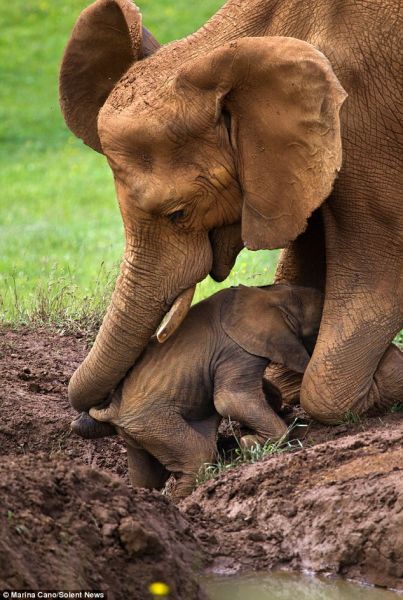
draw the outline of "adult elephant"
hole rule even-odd
[[[203,27],[188,38],[161,47],[142,25],[139,10],[128,0],[98,0],[80,15],[65,51],[60,76],[61,105],[68,127],[87,144],[105,155],[113,172],[125,228],[126,246],[120,274],[106,315],[92,350],[70,380],[69,398],[80,412],[102,402],[136,360],[168,310],[170,315],[160,331],[161,339],[173,331],[189,307],[194,285],[209,273],[217,280],[226,279],[242,246],[253,249],[286,247],[278,271],[278,279],[325,289],[325,304],[318,342],[301,387],[301,403],[312,416],[328,424],[339,421],[348,410],[360,413],[371,407],[403,398],[402,354],[390,343],[402,324],[402,208],[398,178],[397,63],[398,3],[391,0],[352,1],[344,0],[231,0]],[[343,87],[350,96],[340,114],[344,163],[332,192],[332,185],[341,161],[339,109],[346,96]]]

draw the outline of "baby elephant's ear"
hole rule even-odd
[[[229,301],[222,306],[221,323],[226,334],[237,344],[249,353],[258,356],[264,357],[270,360],[284,365],[291,370],[301,373],[305,371],[310,359],[309,355],[295,331],[298,327],[294,317],[288,314],[284,301],[284,307],[278,301],[278,293],[271,294],[270,286],[264,290],[256,288],[239,287],[233,290],[229,297]]]

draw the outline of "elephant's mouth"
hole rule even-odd
[[[180,294],[176,299],[168,312],[165,316],[157,330],[156,335],[157,339],[161,343],[165,342],[177,329],[185,318],[190,308],[195,291],[195,286],[192,286]]]

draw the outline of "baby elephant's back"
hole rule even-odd
[[[176,332],[166,342],[160,343],[154,335],[145,350],[124,381],[122,399],[123,403],[136,402],[139,408],[149,403],[161,403],[176,407],[180,406],[182,414],[188,418],[204,418],[210,414],[213,406],[212,399],[213,385],[211,364],[217,341],[217,334],[220,328],[219,322],[221,302],[230,290],[225,290],[193,306]]]

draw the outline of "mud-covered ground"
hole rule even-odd
[[[108,600],[146,600],[153,597],[147,588],[154,582],[167,583],[171,591],[170,598],[184,600],[206,598],[199,588],[198,575],[202,568],[202,558],[199,546],[185,519],[170,501],[159,493],[133,489],[128,485],[126,473],[126,451],[117,437],[88,442],[69,434],[69,423],[75,415],[68,403],[66,394],[68,378],[85,355],[84,340],[41,331],[3,331],[0,337],[0,589],[20,589],[100,590],[108,592]]]
[[[191,523],[210,559],[210,568],[216,572],[231,573],[243,570],[295,569],[335,574],[360,581],[403,590],[403,423],[389,420],[385,425],[369,429],[365,432],[343,437],[336,442],[332,440],[292,454],[286,454],[232,471],[200,487],[181,504],[182,511]]]
[[[279,568],[304,569],[327,572],[403,590],[403,425],[401,412],[332,427],[311,424],[299,431],[306,432],[301,451],[269,457],[259,464],[243,466],[201,486],[178,509],[160,494],[132,490],[127,480],[125,448],[117,437],[87,442],[69,434],[69,423],[75,415],[67,402],[67,381],[87,352],[84,339],[40,330],[0,331],[0,587],[32,588],[109,589],[109,598],[130,598],[146,600],[148,583],[161,579],[171,585],[171,598],[202,598],[194,573],[205,566],[221,573]],[[299,408],[289,419],[305,416]]]

